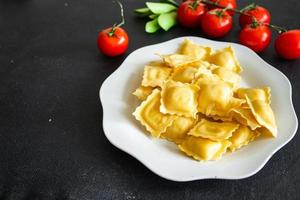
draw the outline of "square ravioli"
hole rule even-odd
[[[161,134],[161,138],[166,139],[177,144],[179,144],[184,141],[184,140],[187,136],[187,132],[194,126],[198,119],[196,119],[188,117],[177,117],[173,122],[171,126],[169,126],[165,132]]]
[[[176,117],[168,114],[164,114],[160,112],[160,90],[156,89],[154,89],[152,93],[148,96],[146,100],[142,102],[140,106],[136,108],[136,109],[133,114],[137,120],[141,122],[142,125],[146,127],[146,129],[150,132],[153,137],[159,137],[161,133],[165,132],[168,127],[171,126]]]
[[[227,84],[223,82],[218,82],[220,83],[204,84],[200,86],[200,91],[198,101],[198,111],[206,115],[210,115],[227,116],[231,110],[232,109],[238,107],[244,103],[244,100],[233,98],[233,91],[231,87]]]
[[[220,79],[221,79],[226,82],[232,85],[233,88],[237,88],[241,81],[241,76],[239,74],[224,67],[219,67],[215,69],[214,68],[213,73],[220,77]]]
[[[218,50],[211,55],[209,59],[209,62],[216,65],[227,68],[228,69],[237,73],[241,73],[242,71],[242,69],[237,59],[234,51],[231,46],[230,46],[222,49]]]
[[[222,141],[231,137],[233,132],[239,127],[239,124],[231,122],[217,122],[209,121],[205,119],[203,119],[193,127],[188,133],[188,135],[205,138],[215,141]]]
[[[200,46],[200,45],[194,43],[188,39],[185,39],[182,43],[179,49],[179,54],[180,54],[197,57],[202,60],[206,60],[209,56],[211,52],[211,48],[209,47]]]
[[[229,148],[232,152],[242,147],[243,146],[248,145],[248,143],[252,141],[261,134],[259,132],[250,130],[247,126],[245,126],[241,125],[233,134],[231,138],[229,138],[229,141],[231,142],[231,146],[230,144]]]
[[[189,117],[196,118],[197,112],[197,102],[199,87],[196,85],[177,82],[169,80],[163,85],[161,95],[161,103],[160,110],[162,113],[169,114],[176,114],[174,115]]]
[[[251,130],[254,130],[260,127],[261,127],[256,120],[252,113],[251,109],[249,108],[235,108],[234,110],[233,108],[230,114],[232,117],[234,119],[241,124],[247,126],[249,126]]]
[[[148,87],[146,86],[157,87],[157,86],[161,87],[164,81],[168,79],[172,71],[172,69],[167,67],[154,66],[150,66],[149,65],[145,66],[143,75],[142,86]]]
[[[178,81],[184,83],[191,83],[195,78],[197,74],[198,70],[196,67],[186,65],[174,69],[174,71],[171,76],[170,78],[175,81]]]
[[[188,55],[176,54],[171,54],[167,55],[160,55],[160,56],[165,64],[170,67],[174,68],[179,67],[181,66],[190,64],[196,62],[200,60],[198,57]]]
[[[275,117],[272,109],[270,105],[266,102],[262,100],[257,100],[251,101],[249,97],[246,95],[245,97],[254,117],[257,121],[262,127],[266,128],[266,131],[269,131],[268,136],[275,137],[277,137],[277,127]]]
[[[187,154],[187,155],[192,157],[197,160],[201,161],[214,160],[220,159],[223,154],[227,151],[227,149],[231,144],[232,143],[227,140],[221,141],[214,141],[207,139],[199,137],[190,136],[179,145],[178,146],[180,150]]]
[[[239,98],[246,99],[245,95],[247,95],[250,100],[252,101],[257,100],[261,100],[269,104],[271,103],[271,91],[270,87],[264,87],[262,88],[240,88],[235,91],[235,96],[237,96]]]

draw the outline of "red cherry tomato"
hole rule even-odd
[[[186,27],[193,28],[199,26],[202,16],[207,10],[206,5],[202,3],[195,1],[190,0],[182,3],[180,5],[177,12],[178,12],[178,20],[180,23],[182,25]]]
[[[269,11],[263,7],[259,6],[255,6],[251,8],[244,11],[244,13],[250,15],[250,16],[244,15],[240,15],[239,20],[240,25],[242,28],[246,26],[247,24],[251,24],[253,22],[253,18],[251,16],[253,16],[256,20],[258,22],[269,24],[271,20],[271,17]]]
[[[101,31],[98,36],[97,43],[99,50],[104,54],[110,57],[114,57],[122,54],[127,50],[128,46],[128,36],[126,32],[121,28],[120,27],[116,27],[114,32],[112,32],[112,28],[108,28],[106,29]]]
[[[262,51],[269,45],[271,37],[271,32],[269,28],[265,25],[256,25],[250,24],[252,25],[248,25],[242,29],[239,35],[239,42],[244,45],[250,48],[257,53]]]
[[[300,31],[299,29],[297,30],[291,30],[283,33],[278,36],[275,41],[275,49],[278,55],[286,59],[299,59],[300,57]]]
[[[228,12],[221,9],[215,9],[207,12],[203,15],[201,26],[203,31],[209,36],[213,38],[220,37],[224,36],[225,35],[229,32],[232,27],[232,18],[228,13]]]
[[[237,5],[236,0],[209,0],[212,2],[219,3],[217,4],[223,7],[226,8],[236,9],[237,7]],[[232,17],[234,14],[234,12],[232,11],[227,11]],[[210,9],[214,9],[218,7],[210,5],[209,7]]]

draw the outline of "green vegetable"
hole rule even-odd
[[[151,15],[152,13],[149,8],[137,8],[139,9],[135,9],[135,12],[141,17],[145,17]]]
[[[173,12],[162,14],[158,17],[158,23],[160,27],[166,31],[167,31],[173,26],[176,24],[177,12],[173,11],[175,12]]]
[[[156,32],[159,28],[160,30],[160,27],[158,23],[158,19],[157,18],[153,20],[146,23],[145,30],[147,33],[152,33]]]
[[[179,6],[177,2],[173,0],[161,0],[160,2],[164,3],[168,3],[173,5],[177,7]]]
[[[141,8],[135,9],[135,12],[138,13],[147,13],[151,12],[150,9],[145,7],[146,8]]]
[[[152,13],[157,14],[162,14],[170,12],[176,10],[177,8],[176,6],[166,3],[149,2],[146,2],[147,7],[149,8]]]
[[[150,20],[151,19],[154,19],[158,17],[160,15],[153,14],[149,15]]]

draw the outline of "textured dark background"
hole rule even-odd
[[[98,30],[111,25],[118,20],[119,10],[116,4],[103,0],[1,0],[0,5],[0,199],[202,199],[300,199],[300,161],[299,134],[273,157],[259,173],[247,179],[233,181],[225,180],[207,180],[184,183],[178,183],[165,180],[152,173],[135,159],[112,146],[105,137],[101,126],[102,112],[98,94],[101,84],[120,64],[128,54],[139,47],[164,41],[181,36],[189,35],[202,36],[200,30],[188,30],[178,26],[168,32],[160,32],[154,35],[149,35],[144,32],[144,20],[136,18],[132,12],[134,8],[143,6],[144,0],[123,0],[127,22],[125,26],[131,39],[127,54],[118,58],[110,59],[98,54],[95,42]],[[272,23],[292,28],[300,28],[300,0],[260,0],[259,2],[272,11]],[[300,61],[286,61],[276,58],[272,43],[269,48],[259,56],[284,73],[292,82],[294,103],[298,117],[300,113]],[[236,42],[239,28],[236,22],[235,27],[223,40]],[[239,7],[249,3],[250,0],[239,1]]]

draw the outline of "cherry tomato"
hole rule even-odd
[[[128,46],[128,36],[126,32],[121,28],[116,26],[114,31],[112,31],[112,27],[111,27],[101,31],[98,36],[97,43],[99,50],[104,54],[110,57],[114,57],[122,54],[127,50]]]
[[[252,24],[250,25],[246,25],[241,31],[239,35],[239,42],[244,45],[250,48],[257,53],[262,51],[269,45],[271,37],[271,33],[270,29],[266,25]]]
[[[238,8],[237,7],[237,5],[236,0],[209,0],[212,2],[219,3],[217,4],[223,7],[234,9]],[[232,11],[227,11],[232,17],[234,14],[234,12]],[[209,6],[210,9],[214,9],[218,7],[214,6],[210,5],[212,6]]]
[[[253,22],[253,18],[251,16],[253,16],[256,20],[258,22],[269,24],[271,20],[271,17],[269,11],[263,7],[259,6],[254,6],[249,9],[248,9],[243,13],[250,15],[250,16],[244,15],[240,15],[239,19],[239,23],[242,28],[246,26],[247,24],[251,24]]]
[[[278,55],[286,59],[299,59],[300,57],[300,31],[299,29],[297,30],[291,30],[283,33],[278,36],[275,41],[275,49]]]
[[[206,5],[197,1],[194,1],[191,0],[181,3],[178,9],[178,20],[180,23],[182,25],[186,27],[193,28],[199,26],[202,16],[207,10]]]
[[[232,18],[228,13],[228,12],[218,8],[209,11],[204,14],[201,22],[201,26],[203,31],[209,36],[213,38],[220,37],[224,36],[225,35],[229,32],[232,27]]]

